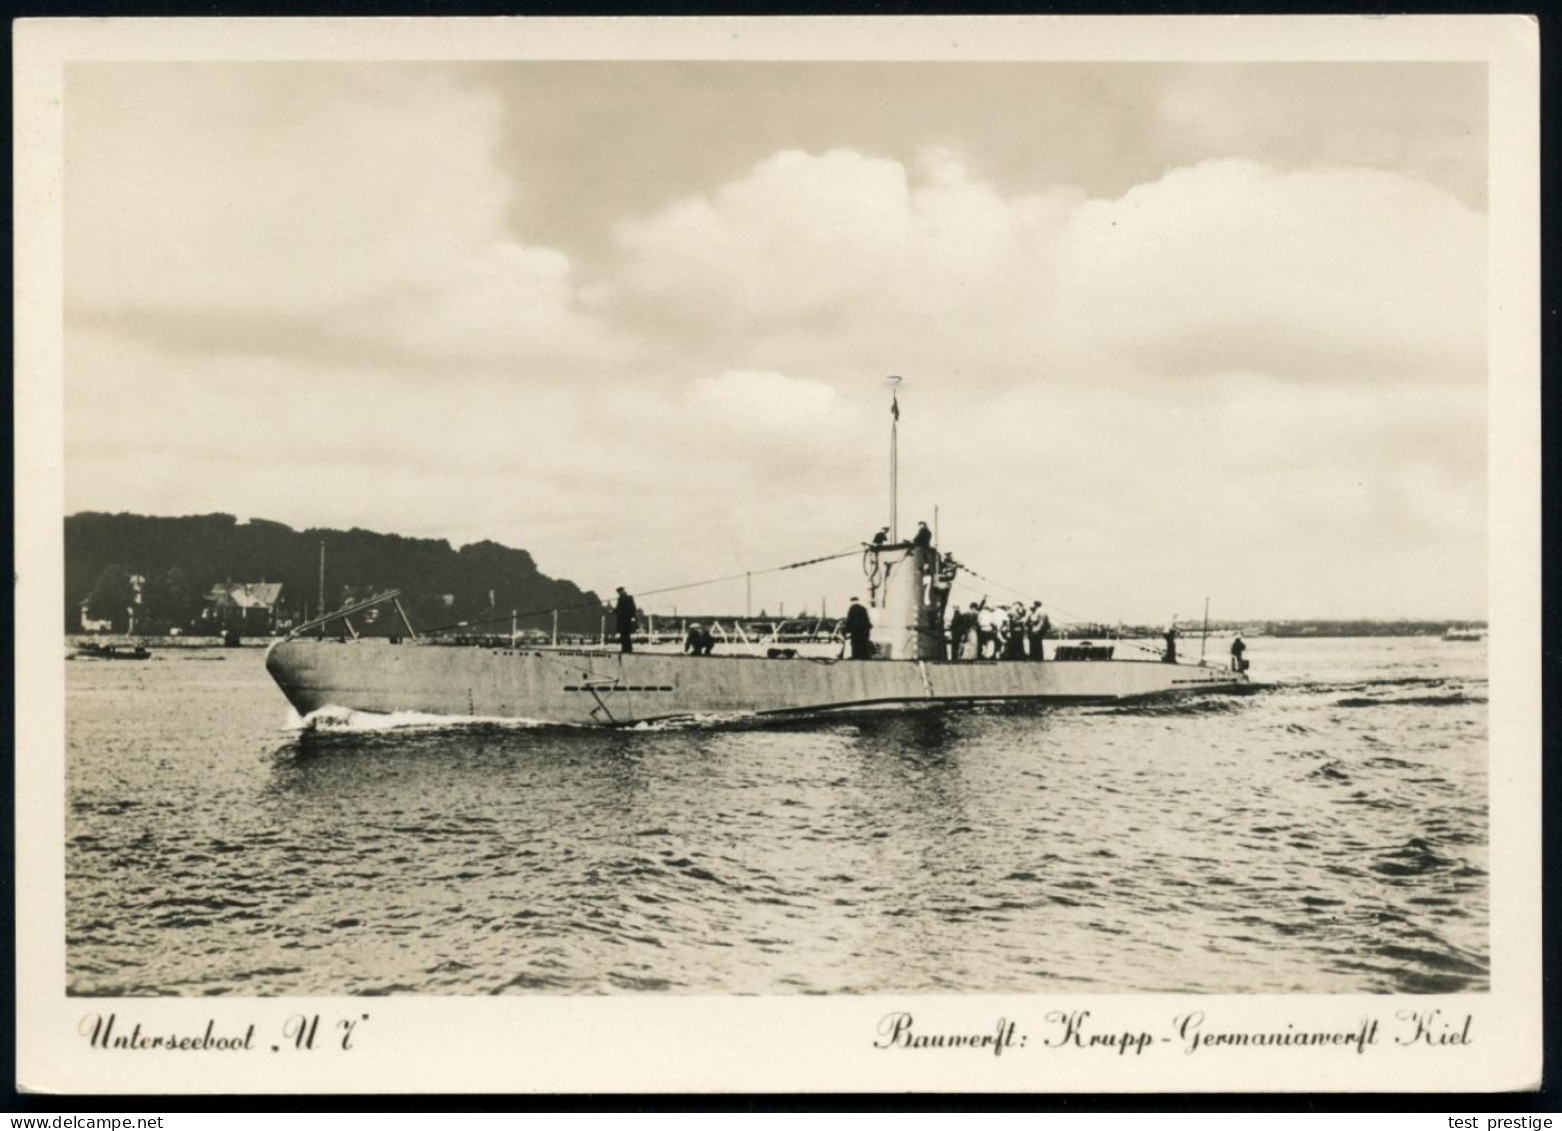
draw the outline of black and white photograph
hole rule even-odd
[[[54,372],[18,370],[19,411],[57,430],[19,448],[24,594],[19,668],[59,720],[18,792],[58,842],[38,861],[43,967],[23,974],[67,1021],[42,1044],[117,1066],[148,1039],[220,1038],[265,1071],[321,1042],[371,1061],[378,1013],[434,999],[562,1019],[581,1009],[690,1020],[699,1004],[830,1010],[840,1041],[913,1087],[964,1042],[1019,1068],[985,1088],[1039,1088],[1023,1058],[1091,1047],[1202,1072],[1224,1042],[1245,1072],[1344,1042],[1343,1066],[1415,1060],[1405,1080],[1476,1072],[1466,1048],[1496,1046],[1505,936],[1520,997],[1538,958],[1538,838],[1518,790],[1540,772],[1535,672],[1499,692],[1499,659],[1533,640],[1538,583],[1537,439],[1538,355],[1493,313],[1533,255],[1533,154],[1498,146],[1494,52],[1533,85],[1524,21],[1471,19],[1471,50],[1394,50],[1394,21],[1375,21],[1361,51],[1220,51],[1224,24],[1070,53],[1053,41],[1072,21],[883,21],[883,32],[963,29],[973,46],[854,53],[875,20],[833,37],[826,21],[624,21],[621,50],[538,51],[526,21],[495,21],[464,55],[368,21],[325,21],[364,52],[311,42],[309,21],[267,21],[289,51],[210,20],[186,50],[147,50],[151,21],[111,21],[59,56],[50,141],[58,243],[51,263]],[[1127,1025],[1165,1053],[1087,1021],[1140,1002]],[[580,1086],[635,1085],[604,1062]],[[54,572],[28,590],[28,544]]]

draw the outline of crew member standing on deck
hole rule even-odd
[[[1036,662],[1044,661],[1044,644],[1045,638],[1051,627],[1049,618],[1042,608],[1042,603],[1038,600],[1034,602],[1026,618],[1026,626],[1029,645],[1029,660]]]
[[[918,522],[918,529],[912,541],[913,546],[918,547],[927,547],[931,546],[932,540],[932,533],[925,521]]]
[[[975,606],[977,619],[977,646],[974,659],[987,659],[996,658],[994,654],[994,646],[996,638],[996,624],[994,611],[987,605],[985,596],[979,606]]]
[[[965,610],[957,605],[950,618],[948,630],[949,634],[948,651],[949,660],[956,661],[961,659],[965,650],[966,636],[971,629],[972,625]]]
[[[993,638],[991,652],[991,658],[995,660],[1002,659],[1007,651],[1010,630],[1009,611],[1006,606],[1000,604],[992,607]]]
[[[1015,639],[1023,630],[1021,626],[1015,624],[1012,607],[999,604],[994,610],[996,634],[994,659],[1012,659],[1014,645],[1021,642]]]
[[[1176,644],[1177,632],[1175,615],[1164,632],[1165,650],[1162,658],[1163,662],[1173,664],[1177,663]]]
[[[887,541],[889,534],[889,527],[886,526],[877,531],[872,540],[872,544],[876,547],[884,546]]]
[[[870,659],[872,647],[870,639],[872,624],[867,609],[860,604],[859,598],[853,596],[846,616],[844,627],[851,644],[851,659],[862,660]]]
[[[1010,630],[1006,641],[1004,658],[1008,660],[1024,660],[1026,656],[1025,646],[1026,640],[1026,613],[1023,602],[1014,602],[1009,611]]]
[[[1243,656],[1246,646],[1239,632],[1230,646],[1231,660],[1231,667],[1233,671],[1242,672],[1245,668],[1245,662]]]
[[[622,653],[629,653],[633,651],[632,635],[637,626],[638,611],[634,600],[621,585],[617,590],[618,596],[615,609],[616,627]]]

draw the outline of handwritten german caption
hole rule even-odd
[[[1333,1048],[1364,1056],[1379,1048],[1416,1047],[1449,1048],[1475,1044],[1473,1013],[1450,1015],[1439,1009],[1395,1011],[1391,1017],[1364,1016],[1337,1026],[1300,1025],[1290,1022],[1258,1028],[1224,1027],[1199,1009],[1174,1016],[1163,1028],[1122,1027],[1097,1018],[1091,1010],[1046,1012],[1039,1027],[1002,1017],[986,1030],[964,1031],[924,1022],[910,1011],[890,1011],[878,1021],[872,1047],[881,1050],[924,1050],[973,1051],[998,1056],[1023,1050],[1084,1050],[1107,1056],[1140,1057],[1170,1053],[1197,1055],[1225,1048]]]
[[[327,1050],[351,1053],[356,1046],[355,1040],[370,1017],[367,1013],[328,1018],[318,1013],[291,1014],[268,1028],[254,1023],[220,1027],[217,1019],[208,1019],[202,1027],[185,1030],[175,1027],[146,1025],[132,1018],[122,1019],[117,1011],[105,1014],[91,1013],[82,1016],[77,1030],[92,1049],[107,1051],[209,1053],[243,1053],[268,1050],[272,1053],[310,1053]]]

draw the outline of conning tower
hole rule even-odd
[[[871,639],[875,647],[875,658],[897,660],[943,658],[942,610],[938,608],[934,584],[940,564],[940,554],[931,547],[901,543],[869,547],[872,587],[871,617],[873,622]]]

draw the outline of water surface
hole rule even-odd
[[[132,995],[1027,992],[1453,992],[1488,988],[1486,646],[1429,639],[1251,640],[1254,677],[1283,681],[1270,691],[1169,705],[949,712],[826,720],[768,728],[595,731],[479,724],[370,730],[333,721],[301,730],[263,669],[261,650],[163,652],[147,663],[78,662],[67,664],[67,982],[70,993]]]

